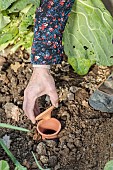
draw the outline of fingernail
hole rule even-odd
[[[33,124],[35,124],[35,121],[32,121]]]
[[[55,107],[58,108],[58,103],[57,104],[56,102]]]

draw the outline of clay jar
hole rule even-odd
[[[47,110],[40,114],[36,117],[36,120],[38,120],[37,129],[37,130],[42,137],[42,139],[53,139],[57,138],[57,136],[59,132],[61,129],[61,123],[55,118],[51,118],[51,113],[54,108],[54,106],[51,106],[51,107],[47,109]]]

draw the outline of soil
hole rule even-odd
[[[60,100],[58,108],[54,110],[52,116],[57,118],[61,122],[62,128],[58,136],[59,138],[56,140],[42,140],[40,135],[36,132],[36,124],[34,125],[27,118],[24,114],[22,108],[23,99],[24,91],[29,81],[30,77],[32,73],[32,67],[27,57],[29,57],[25,51],[19,50],[14,54],[5,56],[1,56],[6,60],[1,70],[0,77],[1,88],[0,89],[0,122],[6,123],[26,128],[32,131],[29,133],[4,128],[0,129],[0,137],[3,138],[6,134],[10,139],[10,150],[21,164],[27,167],[28,170],[34,170],[38,169],[34,160],[31,152],[33,151],[39,161],[40,165],[44,168],[51,168],[51,170],[103,170],[105,163],[109,160],[113,159],[113,114],[105,113],[100,112],[95,110],[89,106],[88,101],[90,96],[101,82],[105,80],[108,75],[112,72],[113,68],[107,67],[101,67],[94,65],[86,76],[77,75],[65,60],[62,65],[52,66],[51,72],[55,80],[57,89],[59,96]],[[19,120],[14,119],[10,116],[6,114],[5,106],[9,103],[18,107],[19,111]],[[51,105],[48,97],[44,96],[41,97],[39,102],[41,111],[45,110],[49,106]],[[0,160],[4,159],[8,161],[10,165],[10,169],[14,170],[14,166],[10,159],[0,146]]]

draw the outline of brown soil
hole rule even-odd
[[[10,149],[20,163],[28,168],[28,170],[36,170],[37,168],[31,152],[33,151],[43,168],[51,168],[51,170],[103,170],[105,163],[113,157],[113,134],[112,136],[113,128],[113,114],[104,113],[97,111],[93,110],[88,104],[88,100],[90,96],[96,88],[111,72],[112,68],[93,66],[89,72],[86,76],[80,76],[75,73],[71,67],[64,61],[61,65],[53,67],[51,71],[55,79],[60,101],[58,109],[55,109],[53,113],[53,117],[55,117],[60,121],[62,125],[62,129],[59,135],[59,140],[56,141],[52,140],[46,140],[42,141],[40,135],[36,131],[36,125],[33,125],[26,117],[23,113],[22,108],[23,96],[25,87],[26,87],[32,73],[32,68],[30,64],[27,60],[27,55],[21,51],[19,51],[13,55],[9,55],[6,57],[4,57],[6,62],[4,64],[0,74],[1,89],[0,90],[0,115],[0,122],[8,123],[10,124],[27,128],[33,132],[29,133],[26,133],[9,129],[0,129],[0,136],[1,138],[7,134],[10,138],[11,142]],[[8,103],[12,103],[19,107],[20,112],[19,121],[17,122],[9,116],[6,115],[4,107]],[[48,97],[43,96],[40,100],[40,105],[41,111],[48,107],[50,105]],[[13,164],[5,152],[4,152],[0,146],[0,160],[5,159],[10,163],[10,169],[13,170],[14,166]],[[14,65],[16,65],[16,70],[14,66]]]

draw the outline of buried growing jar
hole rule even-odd
[[[57,119],[53,118],[51,118],[51,113],[54,108],[54,106],[52,106],[46,110],[36,117],[36,120],[38,120],[37,129],[37,130],[42,137],[42,139],[53,139],[57,138],[57,136],[59,132],[61,129],[61,124]]]

